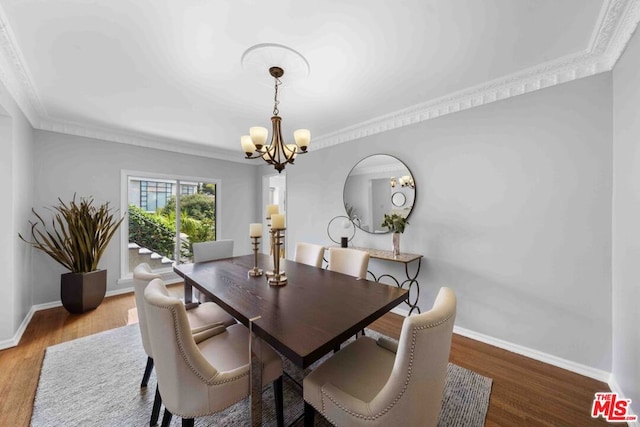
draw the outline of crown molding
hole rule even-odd
[[[222,149],[201,144],[159,137],[152,137],[115,131],[111,129],[102,129],[72,122],[59,120],[44,119],[40,121],[38,129],[53,132],[89,138],[112,142],[125,144],[168,151],[171,152],[225,160],[240,163],[245,163],[243,154],[235,151]]]
[[[612,70],[625,48],[640,20],[640,0],[609,0],[604,2],[588,48],[583,52],[577,53],[438,98],[362,122],[316,138],[310,148],[313,151],[450,114],[581,78]],[[127,134],[112,130],[90,128],[83,124],[67,122],[49,116],[39,96],[2,7],[0,5],[0,80],[34,128],[121,143],[241,162],[244,158],[228,150],[219,149],[201,144],[142,135]]]
[[[0,5],[0,80],[34,128],[38,127],[40,118],[48,116],[47,112],[42,103],[34,86],[32,78],[28,70],[25,66],[26,62],[20,50],[3,8]]]
[[[314,139],[312,150],[320,149],[417,123],[460,111],[516,96],[559,84],[604,72],[611,71],[627,45],[640,20],[640,0],[608,0],[602,7],[599,22],[592,37],[589,49],[583,52],[566,56],[546,63],[432,100],[363,122]]]

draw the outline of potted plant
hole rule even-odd
[[[409,224],[406,218],[398,214],[395,213],[390,215],[385,214],[384,219],[381,226],[389,229],[389,231],[393,233],[393,244],[392,248],[393,256],[396,256],[400,254],[400,234],[404,232],[406,225]]]
[[[41,216],[33,208],[32,211],[37,218],[35,222],[30,221],[32,240],[28,240],[19,234],[20,239],[45,253],[71,272],[61,275],[61,300],[64,307],[71,313],[82,313],[97,308],[104,298],[106,291],[106,270],[98,270],[98,264],[109,242],[125,217],[119,219],[114,216],[108,202],[98,206],[93,206],[93,197],[83,198],[77,204],[75,193],[72,201],[66,205],[59,197],[59,203],[49,209],[53,215],[49,229]]]

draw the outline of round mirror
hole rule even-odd
[[[398,214],[406,218],[411,214],[415,201],[416,191],[414,178],[407,166],[401,161],[393,156],[382,154],[377,154],[365,158],[356,164],[349,173],[344,186],[343,195],[344,206],[348,216],[359,229],[371,233],[387,233],[389,229],[381,226],[385,214]]]

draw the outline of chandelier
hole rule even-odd
[[[406,175],[396,179],[395,177],[391,177],[390,180],[390,184],[392,188],[395,188],[398,183],[399,183],[401,187],[404,187],[415,188],[415,182],[412,176],[410,175]]]
[[[275,80],[274,92],[274,101],[273,116],[271,117],[272,127],[271,142],[265,146],[268,136],[268,130],[264,127],[254,126],[249,129],[249,135],[243,135],[240,140],[242,149],[246,155],[245,159],[254,159],[261,158],[269,164],[273,165],[276,170],[280,173],[284,170],[287,163],[293,164],[295,159],[298,154],[306,154],[310,141],[310,131],[307,129],[299,129],[294,131],[294,136],[295,144],[286,144],[283,139],[281,131],[281,119],[278,107],[279,103],[278,96],[279,87],[282,83],[280,79],[284,74],[284,69],[277,66],[273,66],[268,69],[270,74]]]

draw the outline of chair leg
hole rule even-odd
[[[150,421],[150,425],[151,427],[156,426],[159,418],[162,400],[160,395],[158,386],[156,386],[156,390],[154,400],[151,417]]]
[[[154,363],[153,359],[150,357],[148,357],[143,377],[140,388],[147,386],[150,375],[153,369]]]
[[[276,413],[277,427],[284,427],[283,401],[283,376],[281,376],[273,382],[273,388]]]
[[[164,413],[162,421],[161,427],[169,427],[170,424],[173,416],[171,412],[165,407]]]
[[[183,418],[182,421],[182,427],[193,427],[194,425],[194,419],[192,418]]]
[[[304,404],[304,427],[313,427],[314,423],[314,420],[315,410],[312,405],[311,405],[305,401]]]

